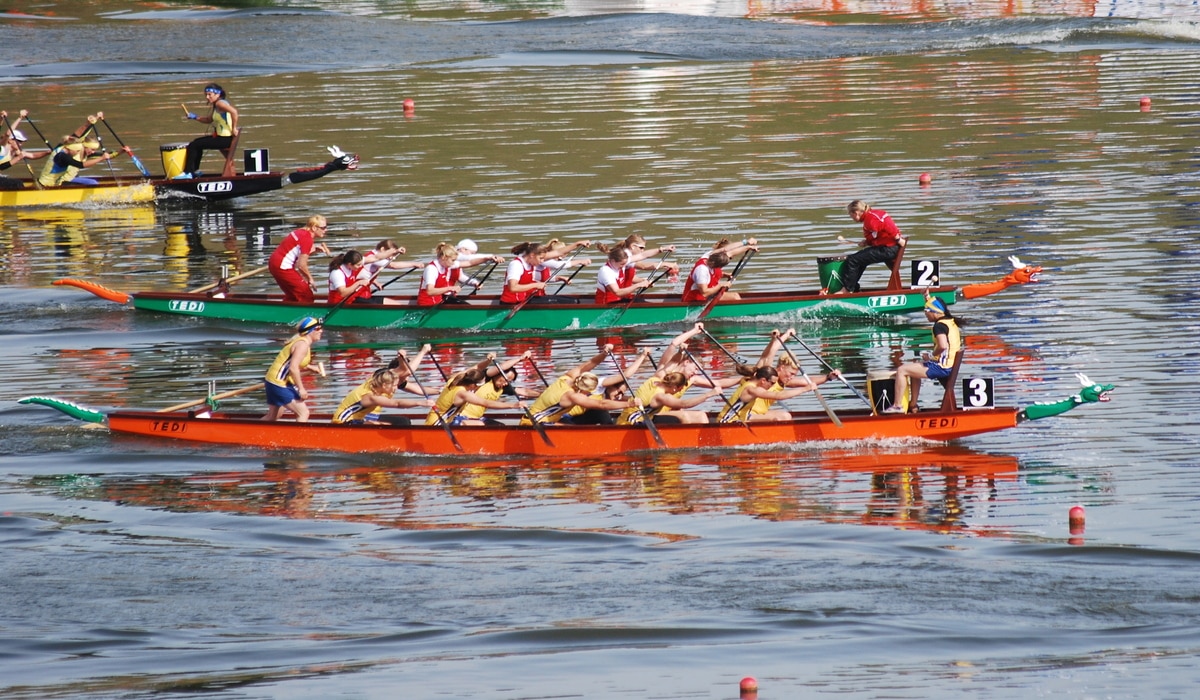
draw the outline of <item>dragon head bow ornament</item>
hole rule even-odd
[[[1038,282],[1038,276],[1044,269],[1040,266],[1025,265],[1018,257],[1014,255],[1009,256],[1008,260],[1015,270],[997,281],[964,286],[961,290],[962,297],[966,299],[972,299],[996,293],[1011,286]]]
[[[1036,403],[1023,409],[1018,415],[1018,421],[1033,420],[1061,414],[1085,403],[1109,402],[1109,395],[1116,387],[1111,384],[1099,384],[1089,379],[1086,375],[1080,373],[1075,375],[1080,382],[1083,388],[1078,394],[1056,402]]]

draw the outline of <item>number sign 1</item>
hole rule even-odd
[[[966,409],[995,408],[994,379],[989,377],[985,378],[974,377],[962,379],[962,407]]]
[[[913,260],[911,263],[911,275],[910,288],[918,288],[935,287],[940,286],[939,260]]]
[[[268,149],[246,149],[244,152],[244,173],[247,174],[269,172],[269,168]]]

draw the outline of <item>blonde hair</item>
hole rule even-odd
[[[866,213],[872,208],[865,201],[856,199],[851,201],[847,206],[847,212],[852,215],[856,213]]]
[[[594,391],[599,384],[599,377],[595,374],[591,372],[584,372],[577,377],[573,383],[574,389],[581,392],[590,393]]]
[[[456,260],[459,256],[458,250],[448,242],[443,241],[436,246],[434,250],[435,256],[440,259],[446,259],[452,262]]]
[[[311,230],[317,227],[322,227],[327,226],[328,223],[325,216],[320,215],[314,215],[309,217],[306,223],[306,228]]]

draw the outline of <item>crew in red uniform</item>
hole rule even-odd
[[[268,263],[270,272],[284,293],[284,301],[290,301],[313,304],[316,282],[309,269],[309,256],[315,249],[329,255],[329,249],[323,244],[315,241],[325,236],[328,224],[325,216],[315,215],[309,218],[305,226],[297,229],[288,234],[272,254]]]

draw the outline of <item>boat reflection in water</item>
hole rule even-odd
[[[989,525],[995,509],[1019,483],[1019,461],[1013,456],[985,454],[953,446],[905,446],[864,451],[694,453],[685,456],[666,453],[640,459],[508,461],[415,463],[411,460],[381,458],[375,464],[321,465],[301,459],[267,462],[262,470],[174,475],[51,476],[34,478],[34,486],[89,499],[182,512],[214,512],[303,519],[365,522],[403,530],[514,527],[511,517],[533,503],[592,509],[598,504],[678,515],[705,513],[778,520],[877,525],[955,534],[994,535],[1007,534]],[[645,534],[671,539],[675,536],[659,531]]]

